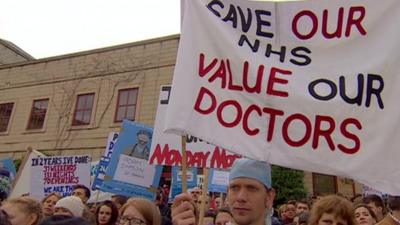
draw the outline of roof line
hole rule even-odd
[[[22,57],[26,59],[27,60],[35,60],[35,58],[23,50],[13,43],[7,40],[3,39],[0,38],[0,42],[1,44],[17,54]]]
[[[47,58],[35,59],[31,61],[21,62],[19,62],[3,65],[0,66],[0,70],[13,67],[22,66],[41,63],[59,60],[64,59],[77,57],[98,53],[110,51],[131,47],[158,42],[165,40],[179,39],[180,35],[181,34],[175,34],[173,35],[172,35],[161,37],[150,39],[134,42],[118,45],[101,48],[89,50],[73,53],[56,56],[48,57]]]

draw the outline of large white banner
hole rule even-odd
[[[173,82],[173,87],[166,120],[166,131],[193,135],[214,144],[251,158],[264,160],[281,166],[352,178],[383,192],[400,194],[400,170],[397,162],[400,157],[400,106],[399,102],[400,90],[399,64],[400,60],[400,0],[355,0],[351,1],[325,0],[279,3],[236,0],[189,0],[184,3],[182,31]]]

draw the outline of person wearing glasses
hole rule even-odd
[[[140,198],[130,198],[127,202],[121,209],[121,216],[119,221],[119,225],[161,225],[161,215],[159,210],[157,206],[152,202],[146,199]]]

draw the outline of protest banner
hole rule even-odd
[[[5,159],[0,159],[0,200],[6,199],[10,193],[12,187],[12,183],[16,175],[16,171],[15,166],[12,159],[10,158],[3,158]]]
[[[400,31],[396,24],[400,19],[400,1],[394,0],[381,1],[369,0],[342,1],[338,0],[305,1],[280,3],[249,1],[219,0],[184,1],[182,30],[165,127],[166,131],[181,135],[189,134],[247,157],[266,161],[280,166],[351,178],[376,189],[391,194],[400,194],[400,174],[396,166],[400,154],[398,150],[400,133],[399,124],[400,113],[398,101],[400,80],[398,73],[398,63],[400,59]]]
[[[25,194],[29,194],[30,192],[31,180],[31,163],[32,158],[39,157],[45,157],[45,155],[40,152],[29,147],[27,150],[26,154],[19,168],[16,176],[14,180],[13,185],[12,191],[9,197],[11,198],[15,198]]]
[[[174,166],[180,166],[182,157],[181,150],[182,145],[180,136],[173,134],[168,134],[163,132],[165,120],[166,112],[168,105],[171,88],[171,86],[162,86],[160,91],[159,102],[157,109],[153,139],[151,147],[150,160],[150,164],[154,164]],[[186,152],[188,164],[187,167],[198,167],[202,168],[206,167],[215,168],[230,168],[235,159],[242,157],[240,155],[229,152],[224,149],[210,144],[198,138],[188,135],[186,138]]]
[[[30,196],[36,197],[37,199],[41,199],[48,194],[55,192],[60,194],[62,196],[68,196],[72,194],[72,187],[75,185],[80,184],[90,187],[90,176],[91,158],[87,155],[80,155],[78,156],[62,156],[40,157],[32,158],[30,163],[31,167],[31,186]]]
[[[115,146],[100,190],[108,192],[122,194],[120,195],[143,197],[152,200],[156,197],[155,193],[161,176],[162,166],[149,165],[148,160],[150,152],[150,144],[152,137],[153,129],[147,126],[127,120],[124,120],[122,124],[122,128]]]
[[[110,132],[107,142],[106,149],[98,164],[94,179],[92,183],[92,190],[96,190],[99,189],[103,182],[106,171],[112,155],[119,133],[117,132]]]

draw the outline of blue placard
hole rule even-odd
[[[100,188],[100,190],[127,196],[132,196],[143,197],[151,200],[155,199],[156,195],[155,191],[158,186],[162,171],[162,166],[149,165],[148,160],[153,130],[151,127],[130,121],[124,119],[122,127],[108,166],[103,184]]]
[[[95,177],[92,184],[92,190],[95,190],[100,189],[103,183],[104,177],[105,177],[107,168],[111,159],[112,154],[114,150],[116,142],[117,142],[119,134],[116,132],[111,132],[109,136],[107,145],[106,150],[104,154],[101,158],[97,166],[96,170]]]
[[[10,158],[0,159],[0,192],[1,198],[6,198],[10,192],[11,191],[12,183],[16,175],[16,171],[15,166],[12,159]]]
[[[210,169],[208,180],[208,191],[215,192],[223,193],[227,193],[229,173],[229,171],[223,170],[214,169]]]
[[[171,191],[170,200],[173,200],[175,197],[177,195],[181,193],[182,193],[182,188],[181,171],[181,167],[177,166],[173,166],[172,169],[172,186]],[[187,171],[187,185],[188,189],[193,188],[197,186],[197,168],[188,168]]]

